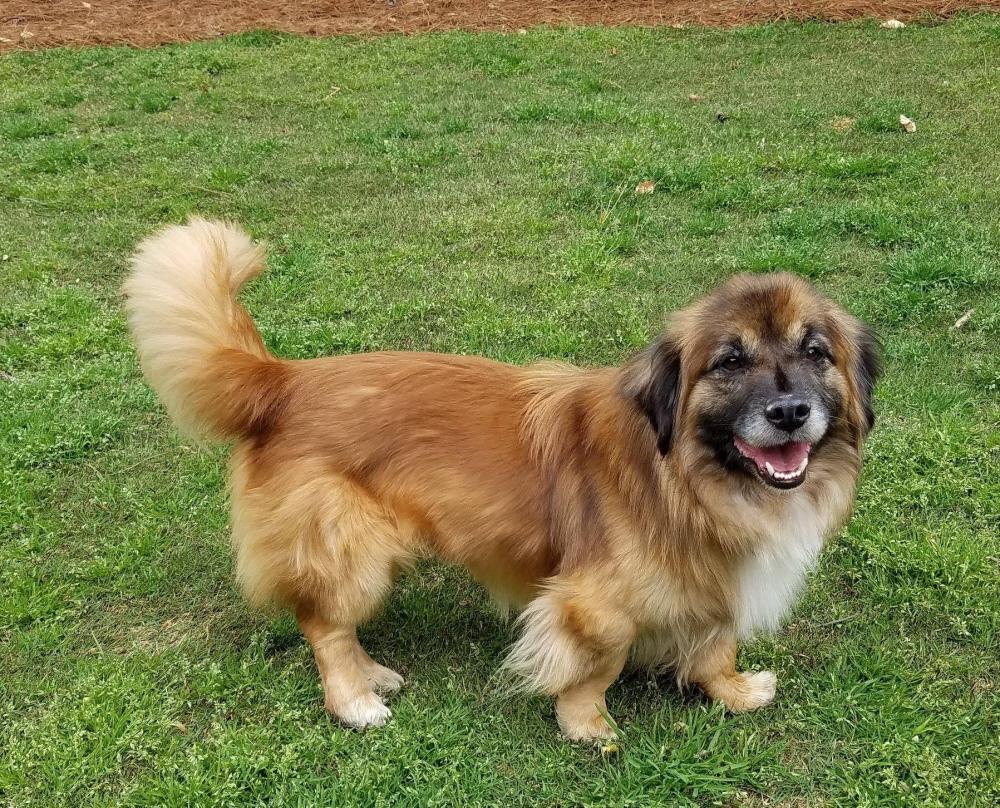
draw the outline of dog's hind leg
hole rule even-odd
[[[372,660],[363,647],[359,643],[356,648],[362,670],[371,688],[378,693],[390,694],[400,689],[404,683],[403,677],[395,671]]]
[[[344,479],[328,475],[309,480],[284,498],[282,504],[290,513],[273,513],[269,521],[276,533],[265,543],[258,540],[256,546],[268,554],[267,569],[281,568],[285,577],[282,599],[294,606],[301,630],[312,645],[324,689],[326,709],[345,724],[358,728],[383,725],[392,715],[378,694],[399,689],[403,680],[398,674],[372,660],[358,642],[356,627],[373,616],[388,594],[399,568],[412,560],[414,544],[391,512],[360,487]]]
[[[357,639],[355,627],[334,624],[307,606],[301,606],[296,610],[300,627],[312,646],[324,689],[326,709],[345,724],[358,729],[385,724],[391,716],[390,710],[375,692],[363,666],[362,657],[367,658]]]
[[[400,568],[411,563],[418,549],[417,532],[361,485],[306,460],[280,464],[254,453],[247,444],[234,451],[232,471],[233,540],[237,551],[237,579],[250,600],[256,603],[277,602],[294,608],[302,631],[312,645],[323,684],[327,709],[346,724],[357,727],[381,725],[391,714],[376,692],[390,692],[401,687],[402,677],[372,660],[359,644],[355,628],[372,617],[384,601]]]

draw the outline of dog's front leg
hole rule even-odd
[[[621,675],[636,629],[630,618],[594,596],[593,590],[577,579],[552,582],[548,592],[531,602],[522,615],[524,631],[505,664],[507,670],[523,678],[525,690],[543,692],[556,696],[556,715],[561,730],[568,739],[577,741],[614,736],[614,729],[606,719],[605,690]]]
[[[589,678],[564,690],[557,695],[556,706],[556,717],[561,731],[566,738],[573,741],[593,740],[614,737],[615,731],[607,719],[608,714],[605,698],[606,691],[622,672],[626,659],[626,654],[622,652],[621,656],[609,657],[600,664]]]
[[[770,671],[743,673],[736,671],[736,640],[730,635],[712,640],[694,652],[691,661],[689,678],[698,684],[712,699],[722,702],[730,712],[746,712],[766,706],[774,700],[776,686],[776,675]]]

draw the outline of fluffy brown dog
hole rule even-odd
[[[876,341],[869,329],[794,275],[737,276],[712,294],[673,316],[665,333],[622,368],[586,369],[548,363],[523,369],[480,358],[414,353],[376,353],[291,362],[272,357],[235,295],[263,266],[262,251],[234,226],[197,220],[164,231],[140,245],[126,286],[128,317],[145,373],[178,425],[190,432],[236,442],[231,471],[233,531],[239,583],[253,602],[277,601],[292,608],[314,649],[330,712],[352,727],[380,726],[391,714],[378,694],[400,687],[401,676],[373,661],[359,644],[355,628],[379,609],[400,569],[427,553],[466,567],[501,605],[521,607],[521,634],[505,665],[530,690],[554,694],[559,725],[571,740],[609,736],[604,693],[628,662],[674,668],[680,681],[693,681],[733,711],[753,710],[772,701],[776,682],[772,672],[740,673],[735,668],[736,639],[779,624],[826,539],[850,515],[864,437],[874,421],[870,402],[878,365]]]

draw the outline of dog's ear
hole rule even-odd
[[[855,358],[852,370],[854,387],[859,400],[861,418],[859,425],[864,435],[873,428],[876,418],[873,405],[873,397],[875,385],[882,372],[881,343],[875,331],[866,324],[861,324],[855,340]]]
[[[681,359],[679,347],[665,335],[635,358],[633,383],[629,392],[647,417],[656,435],[658,450],[665,456],[672,446],[676,422],[681,380]]]

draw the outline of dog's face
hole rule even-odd
[[[674,317],[670,329],[649,351],[647,374],[634,393],[656,432],[659,449],[663,455],[682,442],[692,462],[715,464],[730,472],[747,476],[776,489],[792,489],[804,483],[810,463],[830,441],[841,440],[857,447],[873,423],[872,392],[879,365],[876,339],[869,329],[794,275],[740,276]]]

